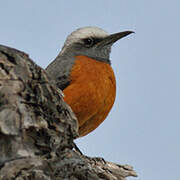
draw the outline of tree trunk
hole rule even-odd
[[[126,177],[131,176],[137,177],[131,166],[125,165],[119,165],[111,162],[107,162],[100,158],[93,158],[82,155],[73,149],[73,141],[78,135],[78,127],[76,119],[71,109],[63,100],[63,94],[56,86],[49,82],[49,79],[45,71],[34,63],[28,56],[28,55],[15,49],[3,46],[0,46],[0,180],[8,180],[12,179],[21,180],[62,180],[97,180],[101,179],[114,180],[125,180]]]

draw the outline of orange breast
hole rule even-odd
[[[85,56],[77,56],[74,65],[70,74],[70,78],[71,80],[70,85],[66,87],[63,91],[65,95],[64,99],[71,107],[73,111],[78,119],[79,125],[79,133],[81,137],[89,133],[98,127],[104,120],[108,114],[114,103],[116,92],[116,85],[114,73],[110,65],[106,63],[94,60]]]

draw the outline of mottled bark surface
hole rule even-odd
[[[8,47],[0,46],[0,180],[9,180],[13,179],[20,180],[70,180],[90,180],[103,179],[112,180],[123,180],[130,176],[136,176],[136,174],[130,166],[111,163],[99,158],[92,158],[81,155],[72,149],[73,145],[73,140],[78,136],[76,119],[73,113],[67,104],[63,100],[62,92],[55,87],[49,80],[44,70],[38,66],[24,53]]]

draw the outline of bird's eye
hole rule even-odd
[[[86,47],[92,47],[94,44],[94,40],[91,38],[86,38],[85,40],[84,38],[84,43]]]

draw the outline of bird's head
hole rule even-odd
[[[66,55],[77,56],[82,55],[90,57],[97,60],[105,62],[110,64],[109,56],[111,51],[111,46],[118,40],[134,32],[130,31],[126,31],[113,34],[109,34],[102,29],[97,27],[83,27],[85,28],[80,28],[70,34],[67,38],[65,42],[61,52],[60,55]]]

